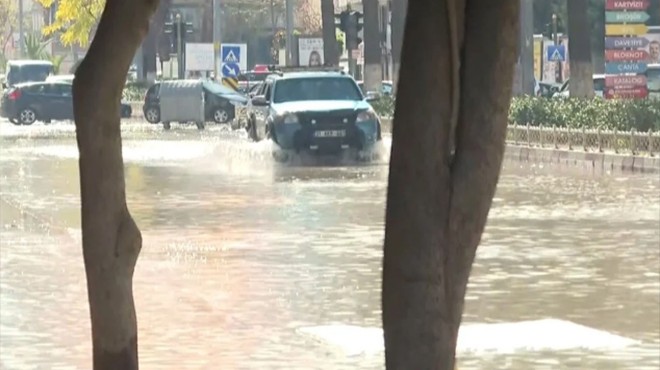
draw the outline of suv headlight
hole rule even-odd
[[[360,112],[357,117],[356,122],[361,122],[373,120],[377,120],[377,116],[375,112],[372,110],[367,110]]]
[[[299,123],[298,115],[290,113],[285,115],[284,115],[281,120],[282,123],[287,124],[294,124]]]

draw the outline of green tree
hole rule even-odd
[[[454,370],[458,330],[461,322],[468,279],[496,188],[504,152],[508,110],[512,93],[513,73],[518,51],[519,1],[414,0],[409,2],[393,128],[387,200],[383,271],[382,308],[386,364],[388,370],[432,369],[437,370]]]
[[[24,55],[27,59],[42,60],[49,59],[49,56],[46,50],[49,42],[40,35],[35,33],[25,34],[24,41],[24,49],[25,55]]]
[[[52,35],[59,34],[61,42],[65,45],[71,45],[76,44],[84,47],[88,45],[90,37],[99,20],[100,16],[105,4],[105,0],[59,0],[57,3],[57,9],[54,22],[43,29],[44,35]],[[55,0],[37,0],[44,8],[49,8],[55,4]]]

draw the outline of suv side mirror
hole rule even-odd
[[[252,101],[252,105],[257,106],[268,106],[269,104],[269,103],[263,95],[258,95],[260,96],[254,96],[251,101]]]

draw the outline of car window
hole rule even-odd
[[[660,92],[660,68],[654,68],[652,69],[648,69],[646,74],[647,76],[647,84],[649,91],[656,92]]]
[[[265,90],[264,94],[266,101],[270,101],[271,97],[272,83],[266,83],[265,86]]]
[[[274,89],[274,102],[279,103],[293,101],[322,100],[362,100],[363,96],[359,88],[352,78],[346,77],[305,77],[303,78],[292,78],[279,80]]]
[[[595,91],[604,91],[605,87],[605,79],[603,78],[597,78],[593,80],[594,90]]]
[[[36,84],[38,85],[33,85],[26,87],[25,86],[25,90],[32,94],[47,94],[51,93],[50,85],[48,84]]]
[[[65,97],[71,97],[72,95],[72,86],[67,84],[52,84],[54,85],[50,85],[50,89],[53,94]]]

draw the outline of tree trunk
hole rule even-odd
[[[590,25],[588,21],[588,0],[571,0],[567,1],[569,41],[568,49],[570,72],[569,92],[571,97],[586,98],[594,98],[593,73],[593,68],[591,50]]]
[[[324,50],[324,63],[335,66],[339,66],[339,50],[336,36],[336,32],[334,12],[335,12],[333,0],[321,0],[322,26],[322,30]]]
[[[120,101],[129,66],[135,52],[148,31],[150,17],[158,4],[158,0],[107,0],[96,34],[85,57],[77,69],[73,87],[74,111],[79,157],[81,193],[82,239],[90,309],[93,347],[93,370],[138,369],[137,338],[137,324],[132,292],[132,280],[134,268],[141,248],[141,235],[128,210],[126,202],[120,126]]]
[[[364,85],[365,91],[373,91],[379,93],[381,92],[382,76],[382,53],[380,37],[379,6],[378,0],[362,0],[364,13]]]
[[[391,30],[391,48],[393,68],[392,69],[392,76],[394,92],[396,92],[398,88],[398,76],[400,67],[401,55],[401,48],[402,48],[405,23],[408,5],[408,0],[391,0],[391,20],[390,24]]]
[[[386,363],[387,370],[429,369],[454,370],[455,350],[470,271],[493,198],[502,162],[519,31],[519,1],[450,0],[446,1],[418,0],[409,3],[394,121],[387,201],[382,300]],[[454,123],[456,138],[452,138]]]

